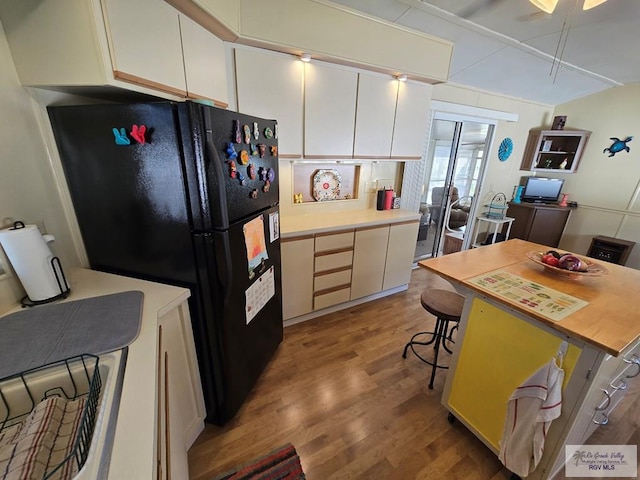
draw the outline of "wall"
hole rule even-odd
[[[50,164],[50,158],[43,140],[38,117],[35,113],[33,101],[28,92],[20,86],[17,75],[1,24],[0,27],[0,107],[0,123],[4,126],[0,131],[0,162],[2,174],[0,178],[0,224],[5,225],[11,224],[14,220],[20,220],[28,224],[44,224],[46,231],[57,238],[52,247],[53,254],[60,256],[64,269],[80,264],[74,250],[67,245],[71,234],[65,217]],[[0,312],[5,311],[24,294],[16,276],[9,269],[9,276],[0,279]],[[1,258],[0,262],[7,266],[6,258]]]
[[[566,180],[563,191],[569,194],[569,199],[577,201],[580,207],[572,212],[560,245],[564,249],[586,254],[593,236],[602,235],[640,242],[640,145],[633,142],[640,142],[640,119],[638,112],[640,105],[640,82],[625,86],[613,88],[597,94],[555,107],[554,115],[567,115],[567,123],[565,127],[588,130],[593,132],[576,173],[563,176]],[[625,138],[629,136],[637,136],[629,144],[630,152],[623,151],[610,158],[603,150],[612,144],[610,137]],[[629,267],[640,268],[640,246],[635,246],[627,263]]]

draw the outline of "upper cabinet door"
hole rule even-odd
[[[399,82],[398,97],[391,154],[394,159],[409,160],[419,160],[422,156],[424,150],[427,133],[432,86],[428,84],[408,82]]]
[[[293,56],[236,48],[235,52],[238,110],[243,113],[269,119],[275,119],[278,123],[278,152],[280,158],[300,158],[302,154],[303,122],[303,64],[298,58]]]
[[[215,105],[224,108],[228,107],[227,80],[227,74],[224,45],[222,41],[210,32],[184,15],[179,15],[182,41],[187,94],[188,98],[203,98],[213,100]]]
[[[354,158],[390,158],[391,150],[398,85],[398,81],[388,76],[377,76],[360,73],[358,82],[357,105],[354,147]]]
[[[304,156],[311,158],[352,158],[353,150],[358,73],[354,71],[313,62],[305,65],[304,119],[305,123],[304,140]]]
[[[155,0],[103,0],[103,5],[109,38],[111,58],[115,78],[140,84],[182,96],[186,96],[186,86],[183,65],[183,57],[178,12],[166,3]]]

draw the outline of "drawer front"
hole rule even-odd
[[[315,256],[315,266],[314,270],[316,273],[324,271],[352,265],[353,251],[352,250],[326,255]]]
[[[352,272],[351,269],[320,275],[316,275],[314,281],[314,292],[334,287],[341,285],[350,284]]]
[[[354,239],[354,230],[345,232],[327,235],[319,234],[315,235],[315,252],[320,252],[330,250],[341,249],[351,247],[353,247]]]
[[[350,300],[350,288],[346,288],[334,291],[324,294],[320,295],[316,295],[314,298],[314,310],[317,310],[335,305],[346,302]]]

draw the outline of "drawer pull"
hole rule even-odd
[[[635,354],[633,354],[631,358],[632,359],[623,358],[623,361],[628,364],[633,364],[638,368],[636,373],[632,375],[626,375],[626,378],[633,378],[639,375],[640,373],[640,358]]]
[[[610,387],[615,390],[618,391],[622,391],[627,389],[628,387],[628,385],[625,379],[620,379],[618,385],[616,385],[610,384]]]
[[[595,417],[592,419],[593,423],[597,425],[605,425],[607,424],[609,420],[607,415],[603,412],[599,412],[602,418],[599,422]]]
[[[596,412],[597,411],[602,411],[608,409],[611,403],[611,396],[607,390],[603,389],[603,391],[606,396],[606,404],[595,407]]]

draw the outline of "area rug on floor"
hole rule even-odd
[[[287,444],[262,457],[251,462],[245,465],[216,478],[216,480],[303,480],[306,478],[301,466],[299,457],[293,445]]]

